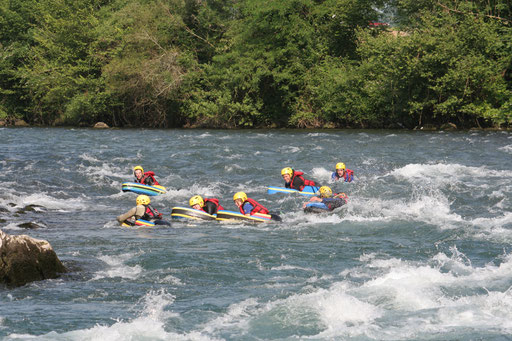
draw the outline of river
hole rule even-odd
[[[0,288],[0,339],[11,340],[501,340],[512,337],[512,132],[450,132],[333,130],[321,131],[285,130],[105,130],[54,128],[0,128],[0,208],[4,208],[0,228],[8,234],[25,234],[49,241],[69,272],[57,279],[35,282],[16,289]],[[170,213],[173,206],[186,206],[191,195],[216,196],[226,209],[236,210],[231,197],[240,190],[282,216],[283,222],[263,224],[171,221]],[[136,194],[121,192],[121,183],[133,180],[132,167],[137,164],[155,172],[158,181],[169,189],[166,194],[152,198],[152,203],[173,225],[159,228],[121,228],[114,218],[134,206]],[[267,186],[283,186],[280,170],[287,165],[349,197],[349,204],[330,214],[304,214],[301,207],[305,198],[287,194],[267,194]],[[356,173],[354,183],[329,182],[335,163],[343,162]],[[41,227],[28,230],[18,226],[28,221]],[[36,205],[34,211],[15,213],[28,205]]]

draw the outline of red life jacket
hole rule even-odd
[[[290,188],[293,189],[297,189],[301,192],[304,188],[304,186],[310,186],[315,186],[315,182],[311,180],[303,179],[305,178],[301,176],[304,174],[303,172],[295,171],[294,172],[290,182]],[[303,180],[304,184],[305,185],[300,187],[301,188],[294,188],[293,186],[293,182],[296,176]]]
[[[149,205],[145,205],[145,212],[142,218],[142,219],[146,220],[155,219],[160,219],[162,218],[162,214],[157,211],[157,210],[153,208]]]
[[[204,198],[204,202],[206,203],[207,202],[212,202],[217,206],[217,210],[224,210],[224,209],[220,204],[218,199],[214,198]]]
[[[155,173],[151,171],[147,171],[149,172],[145,172],[143,176],[140,180],[140,181],[137,179],[135,179],[135,182],[143,184],[145,184],[145,180],[150,177],[153,181],[153,186],[156,185],[160,185],[156,179],[154,177]]]
[[[250,213],[250,215],[252,215],[256,213],[268,214],[269,212],[269,210],[254,200],[250,198],[247,198],[242,204],[239,208],[240,212],[243,214],[245,214],[243,207],[246,202],[249,202],[253,207],[253,208]]]

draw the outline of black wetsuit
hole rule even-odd
[[[322,201],[322,203],[326,205],[328,207],[329,211],[331,211],[346,204],[346,202],[344,199],[337,197],[333,197],[335,198],[324,198]]]
[[[202,208],[205,212],[211,215],[216,214],[218,209],[218,207],[215,203],[210,201],[206,201],[203,207]]]

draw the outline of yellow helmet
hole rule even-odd
[[[136,199],[136,204],[139,205],[146,205],[150,204],[150,200],[149,196],[145,195],[139,195]]]
[[[134,172],[137,170],[141,170],[142,173],[144,173],[143,167],[139,165],[137,167],[136,165],[133,169],[133,173]]]
[[[336,170],[342,169],[343,170],[347,169],[346,168],[345,164],[341,162],[339,163],[337,163],[336,166]]]
[[[282,169],[281,174],[282,175],[288,174],[288,175],[292,176],[293,174],[293,169],[289,167],[286,167]]]
[[[320,195],[321,197],[326,198],[330,198],[332,195],[333,194],[331,188],[327,186],[323,186],[319,188]]]
[[[241,199],[243,203],[244,202],[247,200],[247,196],[246,193],[242,192],[238,192],[234,194],[233,199],[235,202],[237,199]]]
[[[204,202],[203,198],[199,195],[197,195],[192,197],[191,197],[189,201],[189,204],[191,207],[197,204],[199,204],[200,207],[202,207],[204,206]]]

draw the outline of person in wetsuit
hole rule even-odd
[[[345,181],[343,182],[349,182],[353,181],[354,177],[354,173],[353,170],[347,169],[344,163],[341,162],[336,164],[335,172],[332,173],[332,179],[336,181],[342,179]]]
[[[281,218],[277,215],[269,212],[267,208],[260,204],[256,201],[250,198],[248,198],[245,192],[238,192],[234,194],[233,199],[235,204],[239,209],[240,213],[247,216],[251,216],[257,213],[266,214],[270,215],[272,220],[281,221]]]
[[[308,203],[317,202],[321,202],[327,207],[329,211],[331,211],[346,204],[349,201],[345,193],[335,194],[334,195],[330,187],[326,186],[322,186],[319,190],[319,196],[315,196],[311,197],[309,201],[303,204],[303,208],[307,208],[306,207]]]
[[[197,195],[190,198],[189,203],[190,206],[195,209],[200,210],[209,214],[212,215],[216,214],[218,210],[224,210],[224,209],[220,204],[218,199],[214,198],[204,198],[199,195]]]
[[[303,190],[305,186],[316,186],[315,182],[311,180],[304,179],[303,172],[295,171],[291,167],[286,167],[282,169],[281,174],[285,182],[285,188],[295,189],[301,191]]]
[[[127,212],[117,217],[117,220],[120,224],[125,223],[129,225],[135,225],[135,221],[139,219],[146,220],[152,222],[156,225],[171,225],[166,221],[162,220],[162,214],[150,205],[151,199],[146,195],[139,195],[136,199],[136,204],[137,206],[131,209]]]
[[[133,170],[135,178],[135,182],[150,186],[160,185],[156,179],[155,178],[155,173],[151,171],[146,172],[145,173],[143,167],[139,165],[133,168]]]

